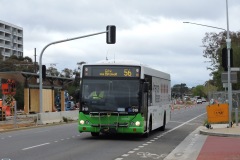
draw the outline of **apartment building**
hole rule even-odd
[[[23,56],[23,28],[0,20],[0,54],[3,55],[3,59],[7,59],[9,57],[13,55],[19,56]]]

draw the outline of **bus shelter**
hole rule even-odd
[[[24,111],[27,115],[29,112],[33,112],[37,113],[40,112],[39,101],[39,74],[26,72],[13,71],[11,72],[0,72],[0,78],[3,79],[10,79],[20,83],[24,84],[24,93],[23,91],[24,97]],[[61,93],[60,95],[61,97],[61,107],[61,111],[65,111],[65,103],[64,86],[74,81],[74,78],[70,78],[51,76],[46,76],[46,77],[43,81],[43,91],[42,89],[43,97],[42,99],[43,103],[43,112],[50,112],[55,111],[55,89],[59,89]]]

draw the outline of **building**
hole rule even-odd
[[[0,54],[3,55],[3,59],[7,59],[9,57],[13,55],[19,56],[23,56],[23,28],[17,26],[0,20]]]

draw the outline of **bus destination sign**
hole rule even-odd
[[[130,66],[84,66],[84,75],[82,76],[89,77],[140,77],[140,67]]]

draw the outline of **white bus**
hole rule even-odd
[[[140,64],[132,63],[117,62],[111,63],[108,60],[107,63],[90,64],[86,64],[82,66],[81,81],[80,103],[78,127],[79,132],[91,132],[92,136],[97,136],[101,133],[125,133],[142,134],[148,136],[151,131],[156,129],[165,130],[165,125],[170,121],[171,107],[171,94],[170,75],[166,73],[150,68]],[[97,95],[95,89],[97,88],[101,90],[101,97],[92,97],[89,95]]]

